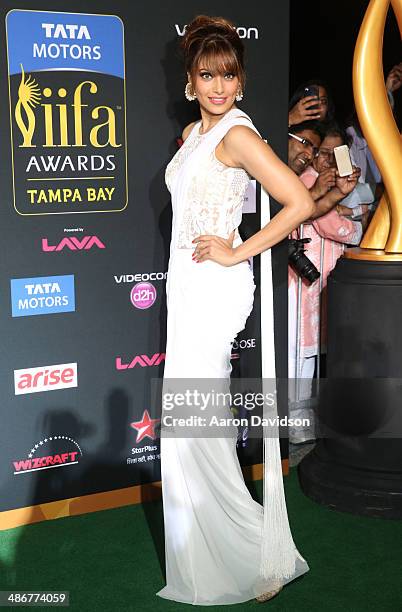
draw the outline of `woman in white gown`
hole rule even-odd
[[[231,342],[245,324],[253,306],[254,281],[248,258],[264,251],[280,241],[311,214],[313,204],[308,192],[294,174],[261,138],[249,117],[235,106],[244,88],[243,48],[234,26],[224,19],[199,16],[188,26],[182,43],[189,82],[186,87],[186,98],[200,103],[201,120],[183,131],[183,144],[166,169],[166,181],[172,197],[173,219],[167,286],[168,315],[164,391],[177,379],[190,381],[204,379],[227,382],[230,375]],[[308,566],[295,547],[289,527],[283,490],[278,440],[271,444],[265,470],[264,507],[252,499],[244,481],[236,452],[236,434],[226,437],[199,437],[167,431],[162,417],[161,446],[161,465],[165,531],[166,585],[157,595],[175,601],[200,605],[234,604],[256,598],[263,601],[273,596],[285,584],[307,571]],[[242,205],[250,174],[284,207],[270,223],[243,243],[237,229],[241,221]]]

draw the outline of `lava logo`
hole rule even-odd
[[[160,419],[151,419],[148,410],[145,410],[143,413],[142,419],[139,421],[131,423],[130,426],[137,431],[136,443],[140,442],[143,438],[147,437],[155,440],[157,437],[155,430],[156,425],[160,422]]]
[[[142,282],[135,284],[130,293],[130,298],[131,302],[136,308],[141,309],[148,309],[154,304],[156,300],[157,294],[155,286],[151,283],[147,282]]]
[[[76,237],[72,236],[73,237],[65,237],[57,244],[53,245],[49,244],[48,238],[42,238],[42,251],[47,252],[57,252],[61,251],[65,249],[72,251],[76,251],[89,250],[96,246],[99,249],[104,249],[106,248],[103,242],[96,236],[84,236],[81,240]]]
[[[10,105],[14,206],[20,215],[102,212],[121,211],[127,206],[127,179],[124,50],[124,34],[122,21],[116,16],[35,11],[14,9],[8,13],[6,19]]]
[[[165,359],[165,353],[156,353],[150,358],[144,354],[135,356],[129,363],[123,363],[121,357],[117,357],[115,362],[117,370],[122,370],[131,369],[137,366],[143,367],[156,366],[160,365]]]
[[[34,445],[31,449],[26,458],[19,460],[13,461],[14,475],[33,472],[53,468],[77,465],[82,457],[82,451],[78,443],[70,437],[65,435],[53,435],[44,438]],[[47,450],[47,454],[42,453]]]
[[[21,369],[14,371],[14,377],[15,395],[18,395],[78,387],[77,372],[77,363],[69,363],[55,365]]]
[[[39,277],[31,278],[11,279],[11,292],[12,316],[14,317],[71,312],[75,311],[75,302],[74,275],[65,275],[63,276]]]

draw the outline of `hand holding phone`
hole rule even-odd
[[[348,196],[353,190],[356,186],[360,176],[361,172],[360,168],[353,166],[353,170],[352,174],[343,177],[337,176],[336,181],[336,187],[344,197]]]
[[[304,93],[303,97],[305,98],[309,97],[313,97],[317,98],[318,101],[319,97],[319,90],[318,86],[314,85],[303,88],[304,89]],[[319,100],[318,103],[307,107],[305,107],[309,110],[317,110],[319,107]]]
[[[303,96],[292,108],[289,112],[288,121],[289,126],[303,122],[303,121],[320,119],[320,115],[319,90],[317,86],[305,87]]]

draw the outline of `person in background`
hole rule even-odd
[[[294,126],[289,130],[288,137],[288,165],[299,177],[310,165],[317,154],[322,140],[324,136],[324,131],[318,121],[304,121]]]
[[[311,80],[301,84],[295,91],[290,100],[289,104],[288,127],[292,126],[308,120],[317,120],[323,122],[333,120],[335,112],[335,105],[331,94],[325,82],[317,79]],[[318,87],[319,97],[305,95],[305,89],[312,86]]]
[[[367,189],[367,185],[358,181],[355,187],[346,197],[332,189],[335,185],[336,177],[336,167],[334,153],[334,149],[340,143],[350,145],[350,138],[344,129],[335,122],[331,122],[326,125],[326,134],[325,141],[321,145],[317,155],[313,160],[311,165],[302,174],[303,183],[308,187],[317,207],[313,218],[318,218],[333,208],[333,202],[336,201],[336,211],[340,215],[363,221],[363,228],[365,228],[369,212],[369,205],[375,200],[371,191]],[[339,143],[332,146],[334,142]]]
[[[351,142],[350,147],[350,151],[352,162],[361,169],[361,173],[358,186],[354,191],[342,204],[347,207],[352,208],[364,202],[370,205],[370,210],[374,209],[376,204],[382,196],[383,188],[382,177],[362,132],[357,115],[355,108],[349,120],[349,125],[346,130]],[[385,83],[388,96],[392,109],[394,108],[394,93],[402,87],[402,62],[392,68],[387,77]]]
[[[289,265],[288,289],[289,305],[288,310],[289,316],[288,329],[289,333],[288,364],[290,379],[299,379],[298,396],[291,390],[291,401],[289,415],[293,418],[310,418],[310,427],[303,429],[290,427],[289,434],[291,443],[301,443],[314,439],[314,414],[312,408],[313,401],[311,397],[312,385],[317,359],[325,342],[326,316],[325,290],[328,276],[343,252],[345,244],[358,245],[362,235],[362,225],[342,213],[339,204],[356,186],[360,172],[356,167],[350,177],[340,178],[337,174],[333,148],[345,144],[346,134],[334,124],[331,124],[312,161],[313,166],[308,166],[299,176],[309,190],[316,204],[316,209],[309,221],[303,225],[303,237],[312,239],[305,247],[306,255],[321,274],[321,286],[318,279],[310,285],[305,278],[301,280],[301,296],[300,347],[299,360],[296,364],[297,311],[299,276]],[[294,135],[306,134],[306,130],[298,131],[301,126],[292,126],[289,139],[289,165],[295,172],[294,157]],[[292,238],[300,238],[300,232],[296,230],[292,234]],[[322,288],[323,295],[319,294]]]

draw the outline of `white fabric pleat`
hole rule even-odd
[[[294,576],[297,566],[305,565],[305,571],[309,570],[307,564],[295,547],[290,529],[287,513],[283,482],[278,427],[263,427],[263,448],[264,476],[263,497],[264,513],[260,571],[265,580],[283,584]],[[261,254],[261,269],[265,271],[261,278],[261,331],[262,361],[263,394],[265,385],[272,391],[272,383],[276,378],[274,330],[273,291],[271,251],[269,250]],[[270,212],[269,197],[265,190],[261,187],[261,226],[265,226],[270,220]],[[276,404],[270,406],[264,405],[264,417],[274,422],[278,415]]]

